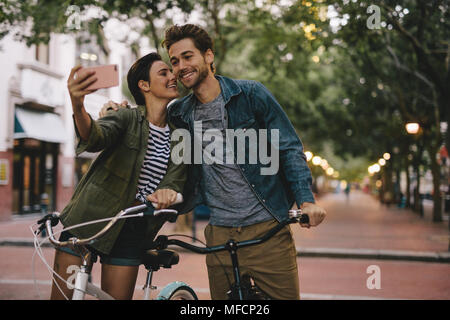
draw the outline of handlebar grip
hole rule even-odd
[[[309,224],[310,220],[308,214],[302,214],[300,217],[300,218],[299,222],[302,223]]]

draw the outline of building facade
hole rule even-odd
[[[15,215],[47,211],[61,211],[68,202],[78,181],[86,171],[95,154],[85,154],[75,157],[75,137],[70,99],[67,87],[67,81],[71,68],[80,63],[84,65],[117,64],[119,68],[119,79],[122,80],[133,60],[131,52],[116,42],[111,54],[106,56],[93,44],[79,44],[74,37],[66,35],[53,35],[48,45],[34,45],[29,47],[9,36],[0,41],[0,109],[1,113],[0,122],[0,221],[10,220]],[[103,104],[110,100],[123,101],[121,86],[100,90],[85,97],[85,109],[96,119]]]

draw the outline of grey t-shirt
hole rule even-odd
[[[211,209],[210,225],[235,227],[240,226],[245,226],[273,219],[271,215],[260,202],[245,179],[237,164],[234,163],[234,157],[228,157],[228,159],[233,159],[233,163],[227,163],[226,158],[226,153],[234,150],[227,150],[225,141],[226,141],[227,118],[224,100],[221,93],[219,96],[209,103],[201,104],[197,104],[194,111],[194,121],[201,121],[201,133],[197,122],[196,129],[194,133],[197,140],[203,137],[202,144],[203,157],[202,164],[202,184],[204,187],[201,191],[207,206]],[[222,146],[222,154],[218,153],[212,152],[211,144],[216,145],[216,138]],[[205,130],[209,130],[211,140],[205,141]]]

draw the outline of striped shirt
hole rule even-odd
[[[146,196],[153,193],[166,173],[168,161],[170,154],[170,130],[167,124],[164,128],[158,127],[149,122],[150,128],[147,148],[143,163],[142,165],[137,187],[138,191],[136,195],[136,199],[144,203]]]

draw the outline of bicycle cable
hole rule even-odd
[[[222,268],[227,280],[228,284],[230,287],[230,289],[232,285],[229,277],[226,271],[226,269],[224,265],[215,252],[211,252],[219,263]],[[210,247],[205,243],[199,239],[195,237],[182,234],[169,234],[171,235],[167,235],[167,237],[172,236],[177,236],[186,237],[199,242],[205,246],[206,248],[210,249]]]
[[[35,289],[37,292],[40,299],[41,297],[39,291],[37,288],[37,282],[35,277],[34,266],[34,258],[36,254],[37,254],[49,272],[51,277],[52,277],[52,282],[54,282],[59,291],[60,291],[66,300],[69,300],[62,290],[59,285],[55,280],[54,274],[55,275],[68,285],[70,284],[52,269],[49,265],[46,260],[42,251],[41,244],[43,243],[50,238],[48,237],[44,238],[44,240],[40,243],[38,239],[37,240],[37,235],[41,232],[36,232],[38,233],[34,233],[34,244],[35,250],[33,254],[32,259],[33,264],[32,266],[33,278],[35,285]],[[56,234],[59,233],[58,231]]]
[[[35,288],[38,294],[39,298],[41,297],[39,292],[37,288],[37,282],[35,277],[34,266],[34,258],[36,253],[49,271],[53,281],[58,289],[62,294],[66,300],[69,300],[60,287],[56,281],[54,276],[58,277],[62,281],[69,287],[73,287],[73,285],[64,279],[57,273],[53,269],[47,262],[43,254],[41,246],[45,241],[49,240],[49,236],[45,237],[40,243],[37,237],[41,232],[38,230],[33,230],[33,226],[38,225],[35,223],[29,226],[34,238],[34,244],[35,250],[32,257],[32,268],[33,280],[35,284]],[[96,223],[106,222],[115,219],[123,219],[137,217],[143,217],[143,213],[137,213],[139,214],[127,215],[120,217],[113,217],[95,220],[90,221],[74,225],[55,232],[54,233],[55,236],[65,231]],[[82,291],[86,294],[88,292]]]

